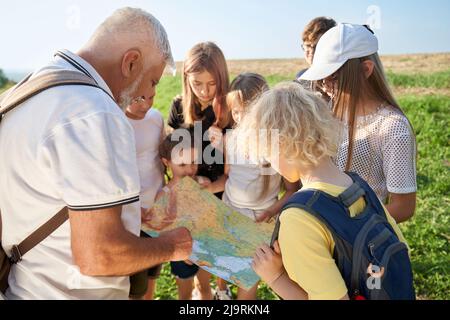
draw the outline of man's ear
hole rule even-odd
[[[373,73],[375,66],[374,62],[370,60],[366,60],[362,62],[362,67],[364,74],[365,78],[368,79]]]
[[[128,78],[132,77],[138,73],[139,73],[141,68],[142,68],[142,61],[143,61],[141,52],[137,49],[132,49],[130,50],[129,50],[123,55],[122,60],[121,68],[122,74],[124,78]]]

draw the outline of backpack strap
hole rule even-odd
[[[290,208],[299,208],[304,210],[310,212],[310,208],[308,204],[314,201],[314,195],[317,193],[313,190],[303,190],[305,191],[300,191],[294,194],[283,207],[280,213]],[[277,218],[274,230],[272,236],[271,240],[270,245],[273,249],[274,242],[278,240],[279,236],[280,224],[281,224],[280,220],[281,214]],[[314,215],[314,213],[310,213],[312,214]]]
[[[69,219],[68,211],[68,207],[64,207],[55,215],[49,220],[36,230],[29,236],[18,245],[14,245],[11,250],[11,254],[10,261],[13,265],[21,261],[24,254],[25,254],[45,239],[65,222]],[[0,214],[0,241],[2,234],[2,228],[1,211]]]
[[[346,172],[346,174],[350,176],[354,182],[354,185],[358,185],[360,189],[361,196],[365,196],[365,198],[367,205],[371,205],[377,213],[377,214],[381,216],[387,220],[386,214],[382,204],[378,197],[368,183],[357,174],[353,172]],[[341,200],[346,201],[350,201],[355,200],[355,203],[359,198],[352,198],[350,193],[347,193],[348,190],[341,195],[342,196]],[[351,188],[354,186],[350,187]]]
[[[87,74],[81,72],[68,70],[58,70],[45,73],[32,78],[32,73],[15,86],[0,96],[0,122],[6,113],[12,110],[31,98],[48,89],[60,86],[77,85],[88,86],[98,88],[107,94],[114,101],[114,99],[106,90],[99,86],[95,80]],[[68,213],[68,208],[64,207],[48,221],[40,227],[18,245],[13,245],[10,260],[14,264],[20,262],[23,255],[33,248],[61,226],[69,218]],[[0,214],[0,242],[1,244],[2,230],[1,211]]]
[[[48,89],[59,86],[78,85],[94,87],[102,90],[103,91],[114,100],[109,93],[98,85],[94,79],[78,71],[62,70],[55,71],[52,71],[39,75],[34,78],[30,75],[14,87],[1,96],[0,103],[0,120],[8,112],[20,105],[27,100]]]
[[[366,194],[365,190],[362,188],[358,182],[354,180],[354,183],[347,189],[341,194],[337,197],[345,206],[349,208],[350,207],[363,196]]]

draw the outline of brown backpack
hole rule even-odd
[[[21,105],[25,101],[48,89],[59,86],[78,85],[95,87],[104,91],[109,95],[105,90],[98,85],[94,79],[80,72],[65,70],[59,70],[50,72],[30,79],[31,75],[27,77],[18,84],[0,96],[0,123],[6,113]],[[12,247],[11,256],[9,257],[4,250],[2,244],[2,227],[1,210],[0,213],[0,292],[5,293],[8,286],[8,278],[11,266],[20,262],[23,256],[30,250],[46,238],[66,221],[68,220],[68,209],[65,207],[54,216],[19,244]]]

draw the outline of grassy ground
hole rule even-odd
[[[433,56],[434,61],[420,56],[408,56],[383,59],[388,71],[389,80],[393,84],[395,93],[401,105],[415,128],[418,145],[418,205],[415,217],[401,227],[410,246],[417,294],[421,299],[450,299],[450,220],[450,181],[449,177],[450,165],[450,117],[450,55]],[[233,74],[243,71],[255,71],[265,75],[271,86],[279,82],[292,79],[297,68],[291,68],[294,64],[290,62],[288,72],[284,69],[268,66],[268,62],[260,61],[252,64],[234,61],[231,70]],[[181,93],[181,77],[164,76],[159,86],[155,105],[166,117],[173,97]],[[177,295],[175,281],[166,265],[158,282],[156,299],[176,299]],[[276,299],[275,295],[263,284],[259,288],[258,295],[260,299]],[[236,295],[236,287],[232,292]],[[269,73],[274,70],[278,73]]]
[[[400,104],[411,121],[416,132],[418,147],[418,205],[415,217],[409,222],[405,223],[401,227],[410,246],[417,294],[422,299],[450,299],[450,258],[449,254],[450,228],[450,199],[449,195],[450,187],[449,171],[450,161],[450,123],[449,119],[450,107],[450,69],[446,71],[418,74],[389,72],[388,77],[394,88]],[[166,117],[173,97],[181,92],[181,81],[179,76],[175,77],[164,77],[159,86],[155,105]],[[176,285],[167,265],[158,283],[156,295],[157,299],[176,299]],[[293,79],[293,74],[283,75],[270,75],[266,77],[271,86],[282,81]],[[261,285],[258,292],[259,299],[275,299],[276,297],[265,285]],[[419,92],[419,94],[404,94],[408,89]],[[441,94],[434,94],[435,90]],[[233,288],[234,295],[237,290]]]

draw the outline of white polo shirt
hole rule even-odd
[[[12,246],[19,243],[66,205],[73,210],[92,210],[138,202],[140,189],[133,130],[121,109],[106,93],[97,88],[82,86],[64,86],[50,89],[34,97],[6,115],[0,126],[0,203],[3,225],[2,243],[8,254]],[[6,295],[9,299],[127,299],[129,292],[129,277],[89,277],[81,275],[74,264],[71,249],[70,225],[68,220],[57,230],[25,255],[22,261],[13,266],[9,278],[9,288]],[[87,71],[107,93],[112,92],[92,66],[76,55],[67,51],[62,51],[79,69]],[[138,236],[140,227],[140,212],[129,214],[125,209],[121,215],[125,228]],[[63,59],[58,57],[36,73],[40,74],[55,69],[78,70]]]

